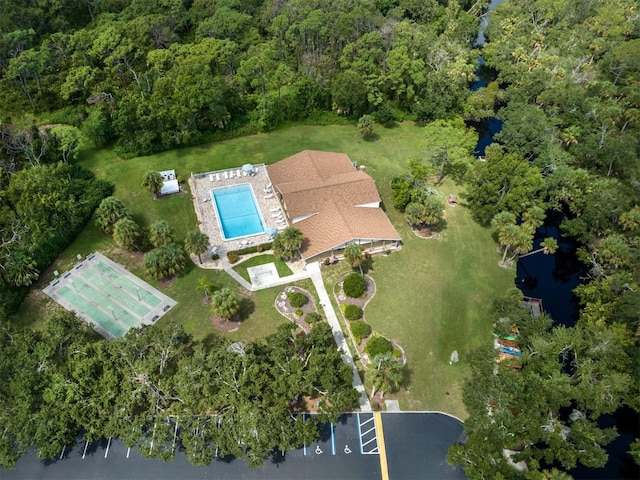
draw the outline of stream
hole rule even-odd
[[[568,327],[575,325],[579,315],[579,306],[573,291],[580,283],[586,272],[585,266],[577,259],[576,250],[579,245],[572,239],[562,237],[559,226],[564,217],[561,212],[549,211],[544,223],[535,233],[533,249],[537,249],[544,238],[553,237],[558,241],[558,250],[552,255],[536,254],[520,259],[517,264],[515,284],[526,296],[542,299],[543,309],[553,318],[554,323]],[[636,464],[627,452],[634,439],[640,435],[640,415],[628,407],[621,407],[612,415],[603,416],[599,423],[602,428],[615,427],[620,435],[606,447],[610,458],[604,467],[595,469],[581,466],[568,472],[576,479],[640,479],[640,466]],[[491,118],[474,125],[480,136],[475,152],[476,156],[484,156],[486,147],[493,142],[493,136],[501,130],[503,122],[496,118]],[[479,55],[476,80],[469,86],[472,91],[484,87],[495,78],[495,72],[485,67],[484,58]],[[485,15],[481,22],[475,46],[481,48],[486,41],[484,30],[489,20],[489,15]],[[492,0],[489,8],[490,12],[506,0]]]

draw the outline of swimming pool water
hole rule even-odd
[[[251,185],[247,184],[243,184],[234,186],[212,189],[211,194],[216,211],[218,220],[224,240],[229,240],[264,233],[265,229],[255,198]]]

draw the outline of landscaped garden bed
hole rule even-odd
[[[373,279],[367,275],[363,275],[353,272],[340,278],[334,292],[343,316],[346,320],[350,335],[353,340],[360,358],[365,365],[371,363],[374,356],[387,354],[396,357],[406,364],[406,357],[402,348],[395,342],[389,340],[372,330],[365,318],[364,311],[367,304],[373,297],[376,291],[376,285]],[[372,345],[368,349],[369,342],[383,344],[389,348],[378,348]],[[368,352],[373,346],[373,356]]]
[[[318,312],[314,298],[307,290],[294,286],[288,286],[280,292],[276,298],[275,303],[276,310],[282,315],[295,323],[308,335],[310,332],[310,324],[323,319]]]

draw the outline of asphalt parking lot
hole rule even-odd
[[[44,479],[84,480],[161,479],[344,479],[448,479],[466,478],[461,469],[452,467],[445,461],[449,446],[462,439],[462,424],[456,419],[439,413],[381,413],[376,421],[373,413],[345,414],[334,424],[322,424],[320,441],[288,452],[276,461],[265,463],[260,469],[249,469],[243,460],[218,460],[206,467],[197,467],[191,464],[183,453],[177,452],[174,460],[166,462],[144,458],[134,449],[129,449],[117,439],[106,439],[90,444],[79,442],[61,452],[61,457],[52,462],[42,462],[31,452],[21,458],[14,469],[0,472],[5,480]]]

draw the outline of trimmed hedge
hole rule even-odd
[[[366,281],[365,277],[357,273],[352,273],[347,276],[343,282],[343,290],[346,295],[351,298],[360,298],[365,293],[366,289]]]
[[[346,303],[342,305],[343,313],[346,319],[351,321],[360,319],[363,315],[363,310],[356,305]]]
[[[291,306],[294,308],[299,308],[303,306],[308,303],[308,297],[304,293],[298,292],[287,293],[287,297]]]
[[[370,356],[371,360],[377,356],[382,356],[390,353],[394,350],[389,340],[381,336],[375,336],[368,341],[364,351]]]
[[[236,253],[239,255],[243,255],[255,253],[260,253],[264,251],[272,250],[272,243],[270,242],[261,244],[248,246],[234,251],[231,253]]]
[[[371,329],[370,325],[363,321],[355,321],[350,324],[351,332],[355,339],[358,344],[360,344],[363,338],[367,337],[371,333]]]

